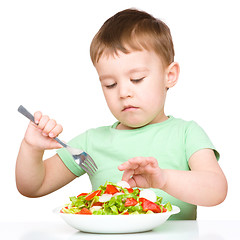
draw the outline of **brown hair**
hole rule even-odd
[[[160,20],[155,18],[151,15],[145,12],[134,9],[126,9],[116,14],[107,20],[102,26],[93,39],[90,48],[90,53],[91,59],[94,65],[97,61],[98,62],[103,53],[106,54],[117,54],[117,51],[120,51],[124,53],[128,53],[132,50],[140,51],[144,49],[147,50],[154,50],[156,54],[160,55],[163,64],[167,66],[174,61],[174,48],[171,35],[170,30],[166,24]]]

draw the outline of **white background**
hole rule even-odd
[[[139,0],[103,1],[55,1],[47,0],[37,1],[33,0],[25,1],[0,0],[0,102],[1,106],[0,129],[1,162],[0,171],[0,221],[51,220],[57,218],[50,211],[55,207],[68,202],[68,197],[84,191],[91,191],[91,186],[87,176],[83,176],[56,192],[42,198],[32,199],[21,196],[18,192],[15,185],[15,163],[20,143],[23,137],[28,121],[16,111],[20,103],[33,112],[40,110],[54,118],[65,127],[60,137],[66,141],[89,128],[112,124],[115,120],[106,106],[96,72],[90,60],[89,53],[89,46],[92,38],[105,20],[117,12],[126,8],[133,7],[144,10],[165,21],[170,27],[175,45],[176,59],[180,64],[181,70],[179,82],[173,89],[169,90],[166,105],[166,114],[185,119],[197,121],[206,131],[221,155],[219,163],[227,176],[229,187],[227,199],[219,206],[208,208],[198,207],[198,219],[240,219],[239,202],[239,185],[240,181],[239,172],[239,135],[240,131],[239,122],[239,79],[239,69],[240,41],[239,28],[240,18],[238,1],[229,0],[221,1],[180,1],[176,0],[154,1]],[[56,151],[48,151],[44,157],[52,156]]]

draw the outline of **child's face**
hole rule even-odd
[[[167,83],[167,74],[159,57],[152,51],[142,50],[144,51],[134,51],[128,54],[118,52],[118,55],[102,55],[98,62],[95,65],[97,71],[100,79],[104,95],[109,108],[112,113],[120,122],[117,128],[120,129],[128,129],[137,128],[148,124],[157,123],[168,119],[164,113],[164,106],[167,88],[169,87]]]

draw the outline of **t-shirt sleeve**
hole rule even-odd
[[[206,133],[196,122],[192,121],[191,121],[186,131],[186,137],[185,141],[186,147],[186,154],[187,160],[189,160],[193,153],[197,152],[199,150],[208,148],[213,150],[218,161],[220,157],[220,156],[219,152],[216,149]]]
[[[67,168],[74,174],[78,177],[84,174],[85,172],[75,161],[72,157],[71,155],[66,148],[62,148],[57,150],[57,153]],[[72,147],[80,149],[84,151],[86,151],[87,139],[87,132],[85,132],[70,140],[67,144]]]

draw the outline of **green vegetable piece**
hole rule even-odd
[[[160,205],[162,203],[162,199],[164,198],[157,196],[157,199],[156,204]]]
[[[150,210],[149,210],[145,213],[148,214],[152,214],[155,213]]]
[[[165,208],[169,211],[172,211],[172,206],[170,202],[169,202],[165,204],[164,207]]]
[[[118,215],[118,211],[116,206],[112,206],[111,208],[112,212],[114,215]]]

